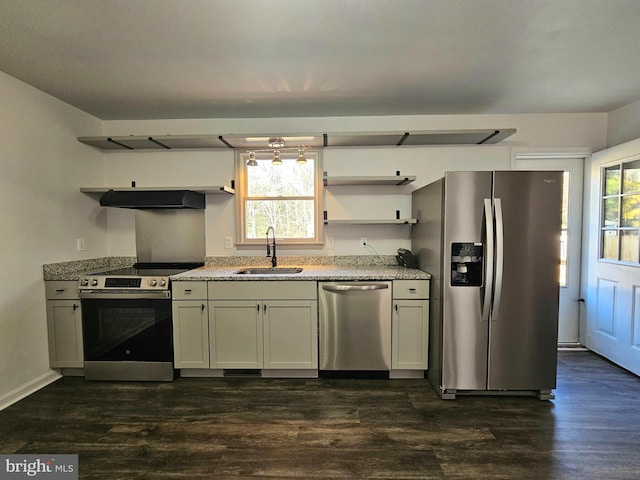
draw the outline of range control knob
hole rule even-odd
[[[97,279],[93,279],[92,281],[91,279],[91,286],[96,286],[98,285],[98,281]]]
[[[80,285],[83,286],[88,286],[89,282],[89,280],[85,278],[86,279],[82,279]]]
[[[160,286],[164,287],[164,285],[165,287],[167,283],[165,279],[162,279],[160,283]]]
[[[155,287],[157,284],[157,280],[155,279],[151,279],[149,283],[151,285],[149,286]]]

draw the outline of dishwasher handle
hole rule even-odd
[[[383,284],[368,284],[356,285],[348,284],[327,285],[323,285],[322,288],[327,291],[335,292],[352,291],[366,291],[386,289],[390,286],[385,283]]]

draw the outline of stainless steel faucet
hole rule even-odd
[[[269,226],[266,232],[267,252],[266,256],[271,258],[272,267],[274,268],[277,266],[276,247],[276,242],[275,231],[273,226]],[[269,231],[271,231],[273,240],[272,244],[269,243]],[[270,250],[272,246],[272,251]]]

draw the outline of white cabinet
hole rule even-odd
[[[174,364],[175,368],[209,368],[210,363],[209,352],[209,328],[207,298],[207,282],[186,282],[173,282],[173,299],[172,306],[173,328]]]
[[[209,334],[210,356],[210,367],[218,369],[260,369],[263,365],[262,302],[250,300],[244,301],[224,301],[210,301],[210,327]]]
[[[262,369],[262,376],[276,376],[276,372],[311,370],[317,375],[318,358],[316,281],[244,281],[240,282],[209,282],[209,323],[210,367],[220,369]]]
[[[84,368],[84,363],[82,332],[82,323],[81,308],[76,281],[46,281],[45,286],[46,293],[47,323],[50,364],[51,368]]]
[[[278,301],[274,300],[263,303],[264,364],[263,369],[316,369],[318,365],[318,343],[317,300],[288,300]]]
[[[404,375],[399,371],[419,371],[416,375],[422,375],[422,371],[428,368],[429,313],[429,280],[395,280],[393,284],[392,351],[392,375],[393,370],[397,371],[394,377],[409,376],[416,376],[411,374]]]

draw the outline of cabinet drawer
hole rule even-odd
[[[429,286],[430,282],[427,280],[393,280],[393,299],[429,299]]]
[[[45,283],[46,299],[50,300],[57,299],[79,299],[78,282],[76,281],[46,281]]]
[[[175,300],[207,300],[207,281],[178,281],[172,283],[172,298]]]

